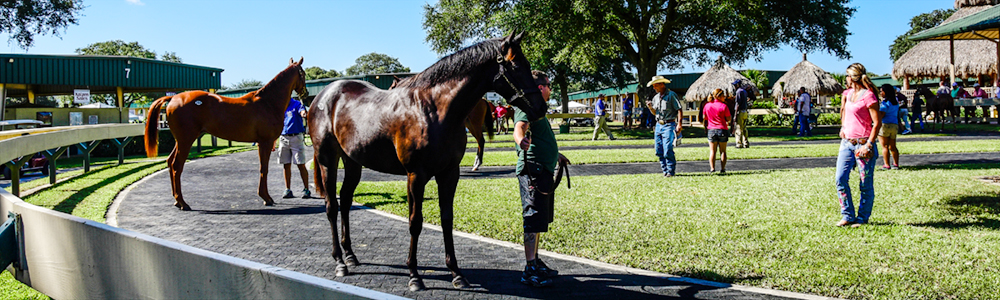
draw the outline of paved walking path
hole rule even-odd
[[[451,287],[451,275],[444,266],[442,233],[432,225],[425,226],[419,245],[418,262],[429,291],[409,292],[406,285],[408,279],[405,261],[409,238],[406,220],[357,205],[351,213],[353,245],[363,265],[351,269],[353,275],[335,278],[329,224],[325,217],[322,199],[279,199],[283,188],[281,166],[272,162],[269,167],[268,186],[277,203],[274,207],[264,207],[256,194],[258,167],[256,153],[252,151],[191,161],[186,165],[183,180],[184,194],[194,211],[185,212],[174,209],[168,178],[165,172],[158,172],[139,182],[118,199],[108,222],[123,228],[229,255],[358,286],[412,298],[441,299],[534,299],[538,298],[619,299],[675,298],[680,299],[753,299],[822,298],[808,295],[707,282],[617,266],[551,253],[542,253],[547,263],[561,272],[555,287],[543,289],[528,288],[517,282],[523,265],[523,253],[518,245],[456,232],[455,243],[459,264],[474,287],[462,290]],[[834,157],[820,158],[730,160],[730,171],[745,170],[829,167],[834,165]],[[1000,163],[1000,153],[971,153],[965,154],[904,155],[904,166],[953,163]],[[645,173],[659,173],[657,163],[574,165],[571,170],[573,176]],[[470,172],[463,167],[463,179],[513,177],[513,167],[485,167],[482,172]],[[678,174],[707,171],[706,161],[678,162]],[[362,180],[405,180],[402,176],[387,175],[365,170]],[[298,196],[301,186],[297,174],[293,174],[293,188]]]

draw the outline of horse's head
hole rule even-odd
[[[494,90],[499,94],[507,99],[509,103],[526,113],[529,120],[536,120],[541,118],[546,114],[547,104],[532,76],[530,64],[522,51],[520,44],[524,34],[523,32],[516,35],[512,34],[503,39],[496,60],[499,65],[498,73],[493,82]]]
[[[305,99],[308,95],[308,91],[306,87],[306,74],[301,66],[304,59],[302,56],[299,61],[295,62],[293,58],[290,58],[290,63],[289,68],[294,68],[297,73],[295,80],[292,84],[292,88],[298,95],[300,99]]]

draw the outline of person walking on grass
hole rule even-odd
[[[681,104],[678,95],[674,92],[666,88],[666,84],[671,82],[662,76],[654,76],[651,81],[647,83],[647,87],[653,87],[656,93],[650,101],[647,101],[645,106],[655,115],[656,121],[654,132],[655,151],[660,163],[664,176],[669,177],[675,176],[676,162],[675,154],[673,149],[675,145],[674,140],[682,132],[682,123],[677,122],[683,118],[683,113]]]
[[[713,91],[711,98],[704,108],[704,113],[707,123],[707,137],[709,144],[709,148],[710,173],[716,172],[715,164],[716,158],[716,153],[719,152],[721,159],[721,169],[720,174],[725,174],[727,159],[727,154],[726,150],[729,130],[728,125],[732,119],[730,112],[725,102],[724,93],[720,88]]]
[[[291,189],[291,164],[296,164],[303,182],[302,198],[310,198],[311,194],[309,189],[308,172],[305,166],[304,146],[304,137],[305,129],[303,120],[307,115],[306,110],[299,100],[292,98],[289,103],[285,112],[283,129],[276,145],[279,163],[283,165],[283,176],[286,189],[282,198],[291,198],[295,197]],[[272,151],[276,151],[273,147]]]
[[[602,131],[608,136],[610,140],[616,140],[609,128],[607,124],[607,109],[605,101],[604,103],[605,95],[603,94],[598,94],[598,99],[595,103],[594,108],[594,112],[595,116],[594,120],[595,126],[592,138],[592,140],[596,140],[600,131]]]
[[[895,88],[888,84],[883,84],[880,88],[880,95],[882,99],[879,106],[879,110],[882,117],[882,126],[878,137],[879,143],[882,149],[883,166],[881,170],[898,169],[899,153],[896,147],[896,139],[898,131],[898,114],[900,106],[895,96]],[[890,167],[890,160],[892,163]]]
[[[749,148],[748,133],[746,126],[748,118],[748,113],[751,102],[749,101],[750,95],[748,95],[753,93],[748,84],[746,85],[742,84],[738,79],[732,83],[736,87],[735,98],[735,108],[734,106],[735,117],[733,129],[737,144],[737,148]]]
[[[879,111],[879,102],[875,93],[876,89],[874,85],[867,76],[867,72],[864,66],[859,63],[854,63],[847,68],[846,75],[847,90],[842,93],[841,121],[842,127],[839,134],[842,139],[837,159],[835,179],[842,218],[835,226],[845,226],[858,227],[870,221],[874,199],[874,170],[875,162],[878,156],[878,150],[873,143],[876,135],[882,127]],[[860,201],[855,215],[853,200],[849,185],[850,173],[856,166],[860,173]]]
[[[921,133],[924,129],[924,119],[922,110],[924,103],[924,101],[919,93],[915,93],[911,105],[911,115],[910,122],[911,120],[910,128],[916,128],[917,122],[919,122]],[[997,90],[1000,91],[1000,89]]]
[[[538,254],[541,233],[546,232],[554,217],[553,204],[555,184],[553,175],[557,164],[564,166],[571,162],[559,152],[557,143],[549,122],[546,117],[531,122],[525,113],[515,107],[513,132],[518,157],[516,172],[520,188],[524,236],[524,250],[526,265],[520,280],[523,284],[535,287],[544,287],[553,285],[553,277],[559,273],[544,264]],[[547,74],[533,69],[532,75],[546,102],[551,95],[550,84]]]
[[[811,112],[811,95],[806,91],[805,87],[800,87],[799,92],[799,96],[796,102],[797,120],[799,127],[798,137],[812,136],[811,129],[809,123],[809,119]]]

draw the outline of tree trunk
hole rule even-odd
[[[562,107],[561,112],[565,114],[565,113],[569,113],[568,108],[569,97],[568,96],[568,85],[566,77],[567,76],[561,75],[560,76],[556,76],[555,81],[556,84],[559,89],[561,106]]]
[[[647,87],[646,84],[648,82],[656,75],[656,65],[654,62],[651,67],[649,66],[645,66],[640,63],[636,63],[638,75],[637,82],[638,82],[637,89],[638,98],[636,99],[636,103],[644,103],[652,97],[657,92],[651,87]]]

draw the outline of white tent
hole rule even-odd
[[[110,105],[103,103],[101,103],[97,102],[99,103],[94,103],[83,105],[82,105],[78,108],[115,108],[115,106]]]
[[[569,109],[580,108],[587,108],[588,106],[578,102],[574,101],[570,101],[569,103],[568,101],[568,107]]]

